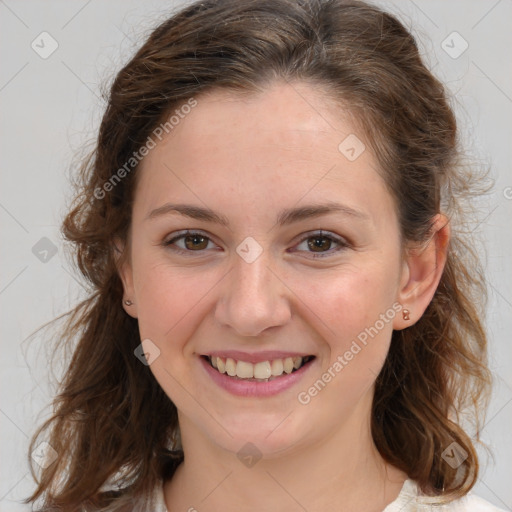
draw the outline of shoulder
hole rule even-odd
[[[158,483],[155,489],[154,495],[153,508],[152,510],[155,512],[168,512],[166,506],[164,497],[164,493],[163,488],[164,482],[163,480]]]
[[[492,504],[484,499],[478,496],[473,494],[469,494],[469,495],[454,501],[444,506],[443,510],[456,512],[505,512],[504,510],[497,507]]]
[[[423,495],[420,491],[416,483],[407,479],[397,499],[387,506],[383,512],[505,512],[505,510],[497,507],[477,495],[470,493],[463,497],[447,503],[440,503],[439,498],[435,498]]]

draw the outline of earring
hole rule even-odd
[[[409,313],[410,313],[408,309],[403,309],[402,313],[403,319],[403,320],[407,321],[411,319],[410,318]]]
[[[124,304],[127,306],[129,306],[133,305],[133,302],[130,300],[124,300]]]

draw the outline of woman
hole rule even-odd
[[[423,65],[413,37],[393,16],[360,1],[208,0],[190,5],[160,25],[114,80],[94,155],[83,164],[80,196],[62,226],[66,238],[75,244],[79,268],[94,287],[94,294],[74,311],[63,339],[78,341],[51,418],[39,432],[49,431],[52,459],[38,477],[38,487],[28,501],[43,500],[42,510],[216,510],[314,511],[333,507],[361,511],[428,510],[431,503],[444,505],[446,510],[498,510],[469,492],[477,480],[478,462],[475,447],[490,380],[486,362],[486,338],[480,322],[483,287],[478,262],[457,230],[460,190],[467,194],[468,171],[460,163],[455,119],[442,86]],[[474,407],[475,437],[460,426],[459,417]]]

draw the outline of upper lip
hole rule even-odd
[[[310,356],[313,354],[295,352],[279,351],[263,351],[251,353],[235,350],[223,350],[221,351],[213,351],[203,355],[210,357],[219,357],[224,359],[229,358],[238,361],[250,362],[254,364],[259,362],[275,360],[276,359],[284,359],[288,357],[305,357]]]

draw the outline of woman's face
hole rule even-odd
[[[364,138],[340,108],[335,110],[316,89],[304,83],[276,84],[261,94],[243,97],[218,91],[196,98],[197,103],[143,160],[133,210],[129,261],[122,269],[126,297],[135,303],[124,308],[139,321],[140,333],[154,376],[177,407],[183,436],[200,435],[204,440],[236,452],[249,441],[266,455],[290,451],[338,433],[350,426],[357,430],[368,422],[374,383],[388,351],[392,331],[402,320],[399,292],[407,273],[401,255],[399,227],[394,202],[377,170],[378,164],[368,148],[364,149]],[[300,356],[313,358],[298,370],[288,374],[290,362],[301,364]],[[271,381],[254,381],[249,375],[265,378],[275,373]],[[220,357],[212,361],[218,369],[212,367],[207,356]],[[224,367],[239,378],[218,371]]]

